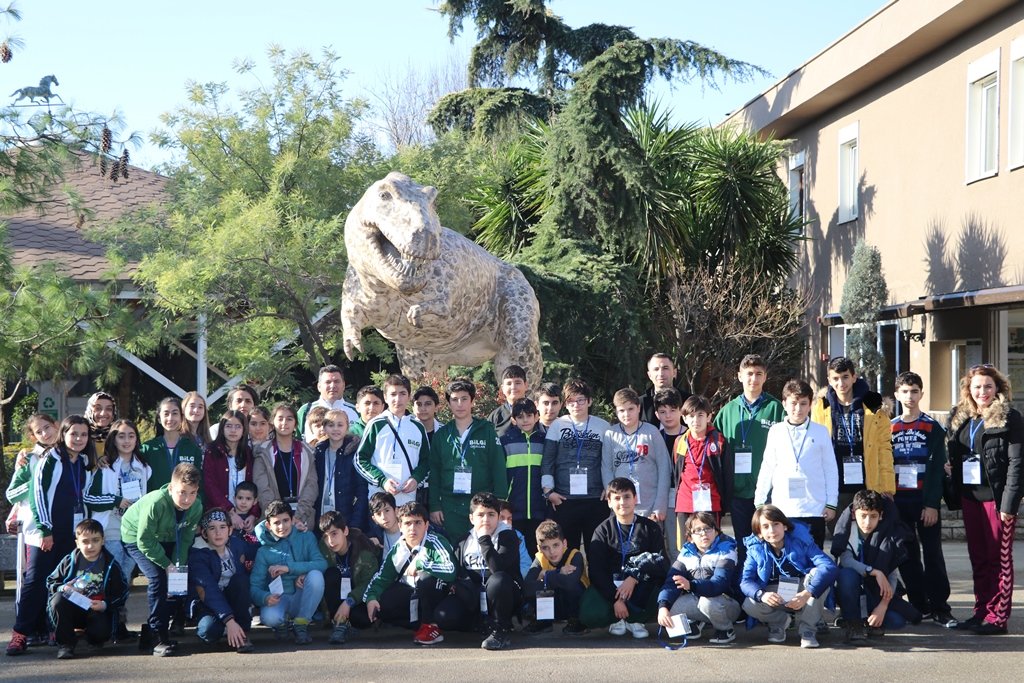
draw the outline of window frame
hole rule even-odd
[[[965,134],[965,182],[969,184],[981,180],[997,176],[999,172],[999,119],[1000,103],[1000,60],[1001,50],[997,48],[978,59],[969,63],[967,68]],[[994,157],[989,164],[985,166],[986,152],[991,144]],[[994,104],[989,108],[987,94],[994,94]],[[994,137],[990,141],[989,132]]]
[[[842,128],[838,134],[838,185],[837,222],[841,224],[857,220],[859,216],[859,184],[860,162],[859,120]]]

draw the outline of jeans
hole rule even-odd
[[[843,618],[848,622],[858,621],[867,617],[878,605],[880,601],[880,593],[877,587],[877,582],[874,576],[862,576],[855,570],[848,567],[840,567],[835,587],[838,602]],[[906,624],[906,619],[895,610],[891,603],[884,616],[883,627],[890,629],[902,629]],[[862,595],[866,595],[867,614],[862,614],[860,600]]]
[[[249,609],[251,603],[249,577],[243,573],[235,573],[222,591],[230,606],[234,619],[245,632],[249,632],[251,625],[251,617]],[[219,616],[207,608],[204,603],[198,602],[196,614],[198,618],[196,634],[203,641],[211,644],[217,642],[224,634],[226,626]]]
[[[294,593],[281,595],[279,602],[275,605],[265,605],[261,607],[260,614],[262,624],[271,628],[283,625],[288,618],[309,622],[324,596],[324,578],[322,572],[318,570],[311,570],[305,576],[303,587],[295,589]]]
[[[140,570],[147,579],[147,597],[149,608],[149,614],[148,623],[152,631],[157,634],[161,641],[166,640],[169,629],[170,613],[170,599],[167,592],[168,588],[167,574],[166,569],[154,563],[140,550],[136,544],[125,544],[126,552],[137,564]],[[162,545],[169,558],[173,555],[175,543],[163,543]],[[177,598],[173,598],[177,604]]]

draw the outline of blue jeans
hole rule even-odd
[[[119,540],[105,540],[104,546],[112,555],[120,567],[124,576],[126,581],[130,581],[132,571],[137,564],[128,553],[125,544]]]
[[[311,570],[305,576],[303,588],[296,588],[294,592],[281,595],[279,602],[275,605],[265,605],[261,607],[260,614],[262,624],[271,628],[283,625],[288,618],[310,620],[319,605],[324,593],[324,578],[322,572],[318,570]]]
[[[128,554],[137,564],[140,570],[147,579],[147,596],[149,608],[149,614],[148,623],[151,629],[162,641],[166,640],[169,629],[170,613],[167,574],[166,570],[153,562],[140,550],[136,544],[125,544],[125,548]],[[169,558],[173,555],[174,543],[161,543]]]
[[[881,601],[876,579],[872,576],[861,576],[856,570],[846,567],[840,567],[836,585],[837,600],[844,619],[848,622],[859,620],[867,616],[861,617],[860,600],[862,594],[866,594],[867,609],[868,615]],[[883,626],[888,629],[902,629],[906,624],[905,618],[892,608],[894,604],[890,603],[884,618]]]
[[[251,617],[249,609],[251,603],[249,578],[244,572],[235,573],[222,591],[231,608],[234,620],[247,634],[251,627]],[[215,643],[223,636],[226,629],[225,623],[220,619],[218,615],[206,607],[204,603],[197,601],[195,615],[198,619],[196,631],[196,635],[205,642],[211,644]]]

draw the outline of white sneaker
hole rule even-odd
[[[643,623],[633,623],[625,622],[626,629],[631,632],[634,639],[643,639],[649,637],[649,632]]]
[[[625,620],[620,620],[610,625],[608,630],[611,635],[620,636],[625,635],[627,629],[627,625]]]

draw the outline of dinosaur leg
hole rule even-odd
[[[501,346],[495,358],[494,370],[500,386],[500,374],[506,366],[513,364],[521,365],[527,373],[527,384],[534,388],[542,382],[543,366],[538,330],[540,312],[538,303],[532,288],[521,274],[516,272],[517,277],[507,278],[502,286],[498,317],[499,332],[497,338]]]
[[[396,344],[396,350],[402,371],[415,386],[428,381],[428,375],[435,375],[443,381],[447,378],[448,364],[438,364],[430,353],[423,351],[401,346]]]
[[[362,337],[362,330],[369,325],[362,302],[363,287],[353,268],[348,268],[343,286],[341,316],[344,350],[348,360],[354,360],[357,351],[363,352]]]

